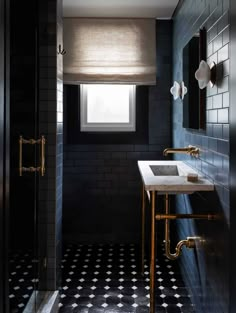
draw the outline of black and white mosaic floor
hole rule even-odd
[[[60,313],[149,313],[149,268],[147,264],[145,266],[145,274],[143,278],[139,272],[139,266],[140,260],[138,247],[134,245],[72,245],[65,248],[62,264],[63,282],[60,303]],[[156,274],[156,312],[161,313],[193,313],[194,311],[190,298],[182,280],[178,266],[176,262],[170,261],[162,255],[157,259]]]
[[[23,312],[28,301],[34,289],[37,282],[35,271],[35,263],[32,256],[32,252],[23,251],[19,251],[10,254],[10,262],[9,267],[10,271],[9,276],[9,295],[10,313],[19,313]]]

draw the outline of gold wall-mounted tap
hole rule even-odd
[[[166,156],[171,153],[177,153],[188,154],[195,157],[199,157],[200,149],[195,146],[193,146],[189,145],[188,147],[180,148],[167,148],[163,151],[163,155]]]

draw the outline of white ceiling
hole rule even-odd
[[[178,0],[63,0],[63,11],[65,17],[133,17],[154,18],[169,19],[172,15],[175,8],[177,6]]]

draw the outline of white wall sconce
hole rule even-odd
[[[180,84],[176,81],[174,81],[174,83],[170,90],[170,92],[173,96],[174,100],[178,100],[176,99],[181,98],[183,100],[185,95],[187,92],[187,88],[184,84],[184,82],[181,82]]]
[[[195,73],[195,78],[197,79],[200,90],[206,88],[209,82],[212,88],[215,84],[216,80],[216,66],[215,62],[212,62],[209,67],[206,61],[202,60],[199,65],[199,67],[198,69]]]

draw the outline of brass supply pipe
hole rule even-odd
[[[198,157],[200,152],[199,148],[198,148],[194,146],[187,146],[189,147],[179,148],[167,148],[163,151],[163,155],[166,156],[171,153],[177,153],[188,154],[192,156]]]
[[[214,220],[218,219],[218,216],[215,214],[157,214],[156,217],[157,220],[164,220],[162,219],[168,220],[185,219],[201,219]]]

